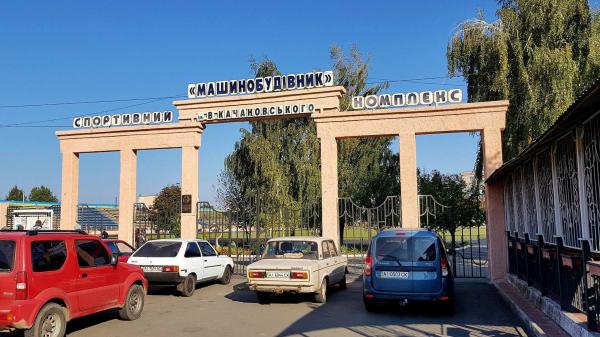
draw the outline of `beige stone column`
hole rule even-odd
[[[79,172],[79,154],[65,150],[62,154],[62,167],[61,190],[61,210],[60,229],[65,230],[74,229],[77,221],[78,192]]]
[[[418,201],[417,178],[416,149],[416,136],[413,132],[408,134],[399,134],[399,140],[400,148],[399,152],[400,168],[400,185],[402,228],[419,228],[419,210]]]
[[[2,202],[4,203],[0,203],[0,228],[7,226],[7,216],[9,203],[7,202]]]
[[[182,148],[182,164],[181,187],[182,195],[191,195],[192,203],[192,213],[181,213],[181,238],[186,239],[195,239],[197,235],[197,223],[196,225],[197,215],[198,189],[198,167],[199,159],[198,157],[199,147],[188,146]]]
[[[120,174],[119,197],[119,219],[118,238],[133,244],[135,243],[134,232],[134,203],[136,202],[137,180],[137,151],[133,149],[120,149]]]
[[[487,235],[488,255],[491,281],[502,279],[506,276],[507,268],[507,247],[504,220],[503,187],[502,182],[497,182],[493,184],[486,184],[485,189],[487,225]],[[498,168],[502,165],[502,142],[500,129],[484,129],[481,136],[483,144],[483,155],[484,175],[486,179]]]
[[[340,230],[338,220],[338,161],[337,140],[333,137],[321,137],[320,142],[321,176],[322,204],[322,236],[333,239],[336,243],[337,247],[340,247]]]

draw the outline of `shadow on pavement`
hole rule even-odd
[[[501,299],[493,286],[482,282],[456,281],[456,309],[454,314],[443,313],[437,305],[429,303],[413,303],[403,306],[392,304],[381,305],[376,312],[366,312],[362,302],[362,282],[359,278],[348,284],[348,290],[330,289],[327,304],[313,303],[311,294],[297,295],[282,295],[274,297],[269,305],[278,305],[282,303],[297,303],[308,302],[311,312],[297,320],[281,332],[278,336],[305,336],[313,333],[326,331],[338,335],[373,336],[445,336],[466,337],[471,335],[500,337],[509,336],[523,336],[524,334],[515,317]],[[248,303],[258,303],[255,294],[247,288],[245,282],[234,286],[234,291],[224,297],[234,301]]]

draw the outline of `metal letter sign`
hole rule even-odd
[[[181,196],[181,213],[192,213],[192,196],[188,194]]]

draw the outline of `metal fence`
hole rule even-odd
[[[598,312],[596,302],[600,296],[598,276],[590,274],[588,262],[600,259],[600,117],[596,114],[586,121],[566,131],[563,136],[541,150],[531,154],[526,161],[504,177],[504,205],[508,247],[509,272],[518,276],[530,285],[539,289],[542,294],[556,300],[564,310],[587,313],[589,329],[597,330]]]

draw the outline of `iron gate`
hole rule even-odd
[[[176,238],[180,237],[180,205],[175,205],[169,209],[164,210],[160,210],[149,208],[143,203],[134,203],[134,215],[133,219],[134,225],[134,230],[133,237],[131,241],[134,245],[136,249],[148,240],[168,238]]]
[[[288,236],[321,236],[321,211],[320,202],[296,207],[261,202],[260,198],[251,198],[238,206],[236,210],[218,210],[207,202],[199,202],[197,216],[197,237],[208,241],[216,248],[219,254],[224,254],[232,257],[235,264],[233,273],[245,275],[247,265],[254,261],[262,254],[266,241],[272,238]]]

